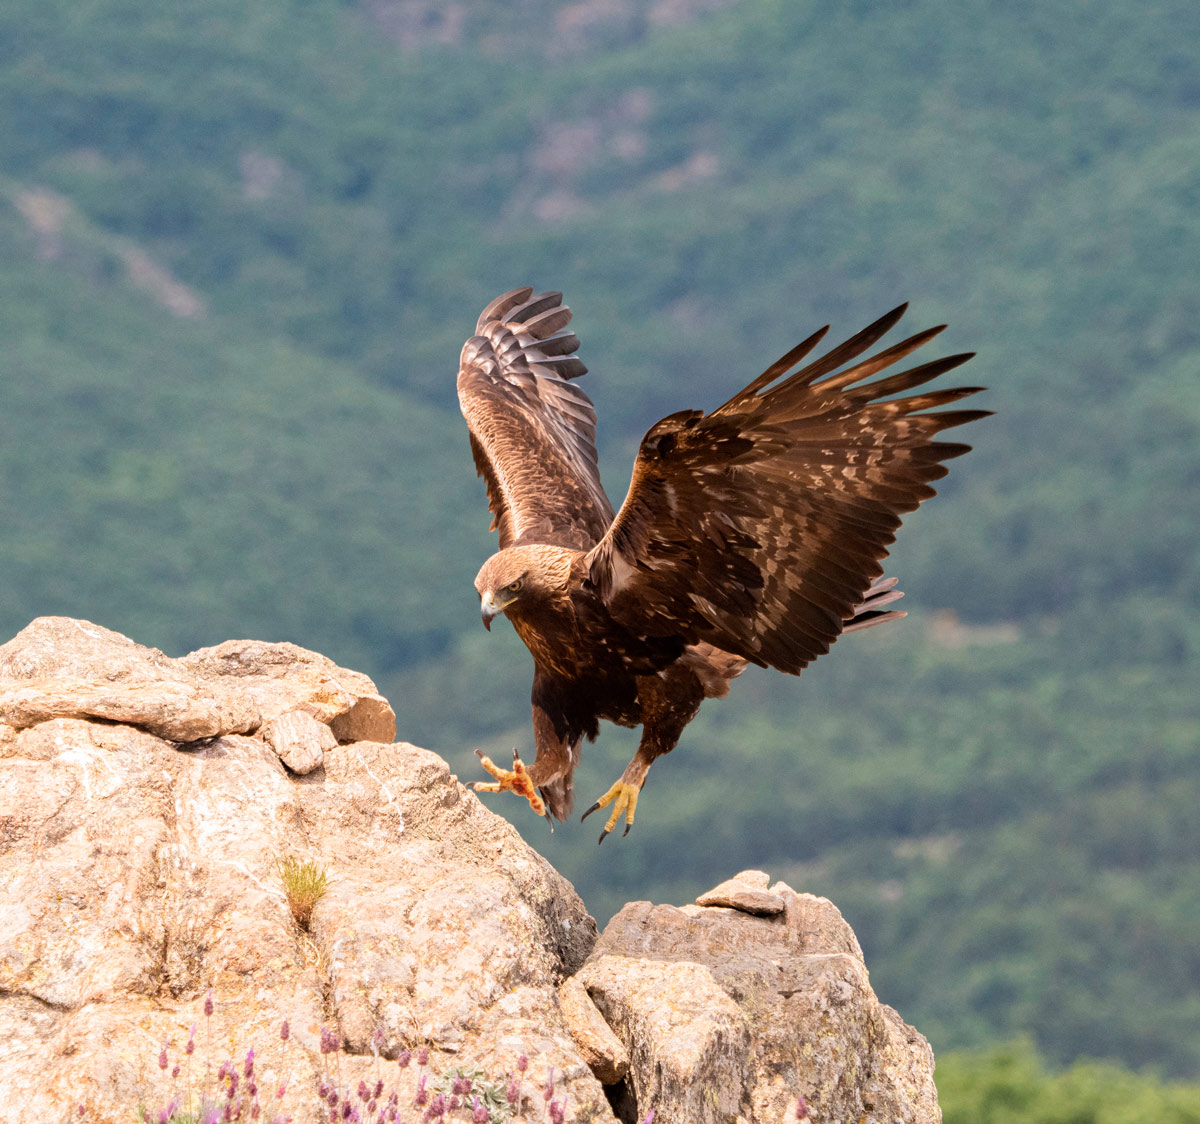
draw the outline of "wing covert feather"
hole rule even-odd
[[[587,394],[571,381],[587,372],[575,353],[580,341],[567,327],[572,314],[558,292],[536,295],[527,287],[502,294],[482,311],[473,337],[463,347],[458,378],[458,399],[470,432],[470,442],[477,470],[486,482],[489,505],[502,549],[523,542],[544,542],[587,551],[603,536],[615,513],[599,479],[595,445],[596,415]]]

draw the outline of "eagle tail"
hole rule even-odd
[[[883,607],[903,597],[903,592],[896,588],[899,579],[893,577],[883,577],[873,583],[864,595],[863,599],[856,607],[853,614],[844,624],[841,632],[846,633],[867,628],[901,618],[907,615],[904,611],[890,610],[885,611]]]
[[[546,805],[547,820],[555,819],[561,822],[567,819],[573,807],[573,769],[561,777],[540,787],[538,791]],[[553,830],[553,822],[550,829]]]

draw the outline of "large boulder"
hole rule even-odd
[[[266,716],[298,711],[336,727],[362,700],[378,698],[369,680],[291,645],[228,644],[175,661],[83,621],[41,620],[1,649],[0,653],[0,1000],[0,1112],[45,1121],[83,1120],[130,1124],[143,1104],[154,1117],[176,1091],[216,1089],[216,1067],[252,1048],[268,1121],[278,1105],[298,1121],[318,1121],[317,1089],[324,1076],[343,1089],[382,1079],[411,1103],[422,1075],[431,1094],[442,1074],[455,1068],[476,1069],[505,1086],[514,1076],[525,1120],[550,1120],[542,1087],[551,1079],[566,1120],[613,1121],[607,1101],[562,1016],[556,988],[581,966],[597,937],[594,923],[570,885],[453,777],[442,759],[415,746],[360,740],[325,747],[321,766],[303,777],[292,774],[260,732]],[[331,885],[304,929],[291,913],[277,861],[289,855],[328,870]],[[341,1051],[321,1053],[322,1029],[340,1036]],[[376,704],[354,721],[380,722]],[[269,1103],[286,1080],[285,1098]],[[211,989],[214,1014],[203,1013]]]

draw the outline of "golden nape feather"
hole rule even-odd
[[[907,307],[901,306],[803,367],[827,329],[813,333],[716,410],[682,410],[654,424],[640,443],[626,500],[616,513],[600,483],[595,445],[596,411],[576,380],[586,373],[561,295],[522,288],[504,294],[488,305],[463,350],[457,387],[477,469],[484,480],[500,548],[476,578],[486,623],[503,611],[534,656],[533,715],[537,760],[509,771],[488,763],[491,791],[521,790],[537,810],[562,820],[571,811],[573,774],[583,738],[594,739],[600,719],[643,728],[640,747],[621,778],[590,810],[614,805],[600,840],[624,817],[628,832],[650,763],[673,748],[705,697],[720,697],[748,661],[797,674],[842,634],[904,616],[885,607],[902,595],[881,566],[904,515],[931,496],[947,462],[970,447],[939,439],[942,432],[988,415],[984,410],[944,409],[981,388],[957,387],[907,394],[967,361],[971,354],[954,354],[874,379],[938,335],[937,326],[861,359],[897,322]]]

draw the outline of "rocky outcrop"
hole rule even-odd
[[[338,740],[393,741],[396,730],[394,713],[367,676],[339,667],[327,658],[291,644],[232,641],[175,660],[92,623],[65,618],[40,617],[0,649],[0,722],[20,731],[55,718],[101,719],[142,729],[166,741],[186,742],[256,731],[270,721],[299,712],[326,724]]]
[[[937,1121],[929,1047],[872,994],[856,940],[832,905],[747,871],[684,909],[635,902],[615,917],[602,938],[570,885],[453,777],[440,757],[394,739],[394,716],[369,679],[294,645],[233,641],[174,660],[88,622],[42,617],[0,650],[0,1120],[124,1122],[205,1092],[242,1099],[263,1094],[261,1119],[330,1120],[330,1094],[375,1119],[393,1092],[403,1121],[452,1105],[454,1080],[474,1082],[453,1119],[628,1122],[654,1111],[656,1124],[780,1122],[804,1094],[814,1120]],[[285,857],[328,872],[331,885],[304,926],[296,920],[280,870]],[[216,1069],[228,1058],[237,1060],[237,1084]]]
[[[812,1120],[919,1124],[941,1121],[933,1080],[933,1055],[924,1039],[874,996],[855,934],[829,900],[796,892],[780,881],[769,888],[766,874],[749,870],[700,897],[699,904],[681,907],[637,902],[625,906],[611,921],[576,980],[584,986],[631,1059],[622,1090],[626,1103],[665,1108],[659,1119],[703,1123],[792,1121],[801,1096]]]

